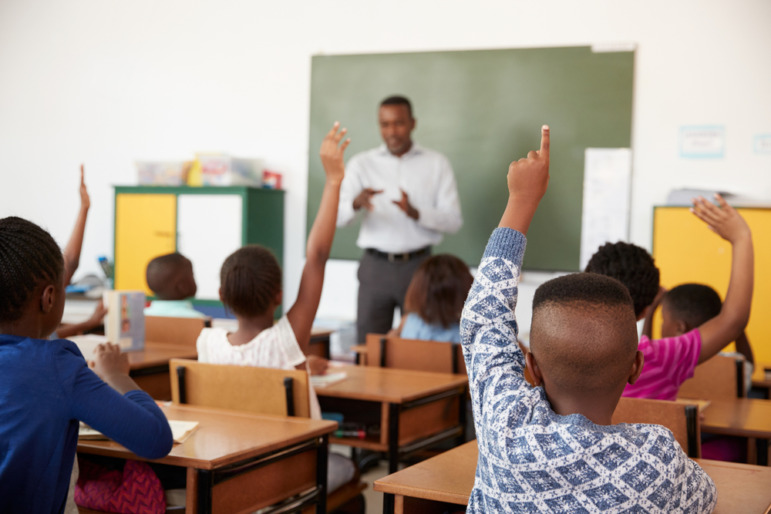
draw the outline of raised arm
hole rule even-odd
[[[73,276],[79,265],[80,258],[88,212],[90,205],[90,198],[84,180],[84,167],[81,163],[80,172],[80,196],[81,204],[80,208],[73,231],[63,253],[65,268],[65,284],[69,284]]]
[[[715,195],[719,207],[701,197],[694,200],[692,212],[703,221],[718,235],[732,244],[732,265],[728,290],[720,312],[717,316],[709,320],[699,327],[702,343],[698,362],[701,363],[713,356],[741,335],[749,319],[754,283],[754,252],[751,232],[746,222],[737,211],[730,206],[720,195]]]
[[[344,152],[351,139],[343,140],[347,129],[340,130],[337,121],[324,139],[321,146],[320,155],[325,172],[326,178],[321,200],[314,222],[308,237],[306,252],[306,259],[301,278],[297,299],[287,313],[288,319],[303,352],[307,354],[312,326],[320,300],[324,278],[325,267],[331,248],[335,231],[341,183],[344,176]]]
[[[649,338],[652,338],[652,333],[653,317],[663,298],[667,290],[665,287],[661,286],[658,292],[650,306],[645,311],[644,324],[643,322],[642,334]]]
[[[518,294],[517,285],[526,242],[525,236],[534,213],[547,187],[549,176],[549,128],[544,126],[542,130],[541,150],[528,152],[528,157],[511,163],[507,176],[509,198],[499,225],[490,238],[463,311],[461,322],[461,340],[468,372],[476,421],[484,425],[487,414],[496,404],[488,397],[496,395],[496,391],[525,391],[524,367],[525,359],[517,343],[517,326],[514,312]],[[506,387],[501,386],[502,381],[507,382]]]

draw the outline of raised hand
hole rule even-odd
[[[81,210],[88,210],[90,207],[90,197],[88,193],[84,178],[84,166],[85,165],[81,164],[80,169],[80,189],[79,189],[81,201]]]
[[[548,185],[549,177],[549,158],[550,136],[549,126],[543,125],[541,132],[541,145],[539,151],[529,151],[526,157],[510,163],[507,179],[510,197],[515,197],[518,201],[539,202],[545,193]]]
[[[401,191],[402,196],[400,200],[393,200],[392,203],[396,205],[411,218],[417,220],[419,217],[419,213],[409,201],[409,198],[407,194],[403,189]]]
[[[724,239],[732,243],[744,237],[751,237],[751,232],[744,218],[717,193],[715,198],[719,206],[712,203],[702,197],[698,197],[693,200],[693,206],[691,210],[698,218],[707,223],[708,227]]]
[[[344,162],[343,158],[345,150],[350,143],[350,138],[342,141],[348,130],[344,128],[339,130],[340,124],[336,121],[333,126],[324,139],[321,145],[320,156],[326,175],[328,181],[340,183],[344,176]]]
[[[511,163],[508,170],[507,181],[509,192],[509,198],[499,226],[513,229],[526,234],[533,216],[541,199],[545,194],[549,180],[550,134],[549,126],[543,125],[541,131],[541,145],[539,151],[530,151],[525,158],[520,159]]]
[[[372,197],[378,194],[384,193],[382,189],[378,190],[375,190],[371,188],[365,188],[356,197],[353,202],[353,206],[354,210],[358,210],[363,207],[369,211],[372,211],[374,207],[371,201]]]

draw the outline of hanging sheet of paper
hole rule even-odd
[[[621,240],[627,240],[629,227],[631,174],[631,150],[627,148],[587,148],[585,153],[580,264],[580,268],[584,269],[587,263],[598,247],[607,242],[615,242]]]

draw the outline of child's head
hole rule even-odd
[[[538,369],[530,369],[544,385],[551,401],[555,397],[576,397],[619,398],[624,386],[638,371],[638,337],[632,299],[623,284],[615,279],[592,273],[576,273],[547,281],[536,289],[533,301],[533,312],[530,336],[530,350],[533,355],[528,357],[528,365]]]
[[[635,315],[639,321],[644,316],[645,310],[652,304],[658,292],[660,275],[652,257],[646,250],[638,246],[623,242],[603,244],[591,258],[586,267],[585,272],[596,273],[611,277],[619,281],[627,287],[633,301]]]
[[[156,257],[149,262],[146,269],[146,282],[158,299],[165,300],[180,300],[195,296],[197,288],[193,273],[193,269],[191,261],[179,253],[172,253]]]
[[[220,299],[236,316],[252,317],[265,314],[268,309],[274,308],[281,303],[282,281],[282,272],[278,262],[273,254],[267,249],[258,245],[250,245],[237,250],[226,259],[222,266],[220,276],[221,285],[220,290]]]
[[[8,217],[0,220],[0,324],[5,325],[19,321],[29,313],[38,319],[34,323],[39,330],[37,337],[45,337],[54,331],[61,320],[65,297],[63,279],[64,264],[61,250],[51,236],[44,230],[33,223],[17,217]]]
[[[440,325],[446,328],[459,321],[465,300],[472,284],[473,278],[467,265],[457,257],[447,254],[441,254],[426,259],[415,272],[405,295],[405,311],[417,313],[425,322]]]
[[[714,289],[707,285],[691,283],[680,285],[670,290],[663,296],[661,305],[662,319],[662,337],[674,337],[685,333],[701,325],[719,314],[722,306],[721,298]]]

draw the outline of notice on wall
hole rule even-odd
[[[631,166],[631,150],[627,148],[587,148],[585,152],[580,263],[580,268],[584,269],[587,263],[598,247],[605,243],[628,239],[630,210]]]
[[[723,126],[684,126],[680,128],[680,156],[684,158],[707,159],[714,159],[723,158],[725,153],[725,130]]]
[[[761,134],[755,136],[754,141],[754,149],[755,153],[764,154],[771,154],[771,134]]]

